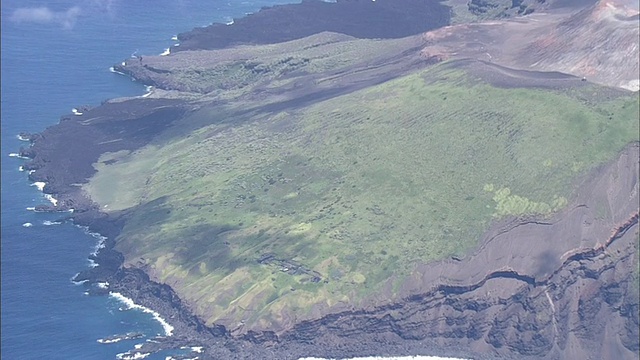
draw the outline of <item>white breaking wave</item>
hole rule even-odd
[[[39,191],[43,191],[44,188],[46,184],[45,182],[35,182],[30,186],[35,186]]]
[[[35,211],[35,207],[27,207],[26,210],[31,211]]]
[[[99,288],[104,289],[108,289],[109,283],[107,282],[99,282],[96,284]]]
[[[98,339],[97,342],[103,344],[110,344],[119,342],[124,339],[117,337],[116,338],[106,339]]]
[[[23,166],[19,166],[18,170],[21,172],[25,171],[24,170],[24,167]]]
[[[171,38],[171,40],[176,41],[178,41],[178,37],[179,36],[175,35]]]
[[[18,140],[26,142],[29,142],[30,141],[29,138],[21,136],[22,135],[18,135],[16,136]]]
[[[110,67],[109,70],[110,72],[118,74],[125,76],[128,76],[124,73],[116,70],[115,69],[114,67]],[[125,64],[123,61],[122,66],[125,66]]]
[[[46,194],[43,196],[55,206],[53,207],[57,206],[58,200],[53,197],[53,196],[49,194]]]
[[[144,98],[145,98],[149,96],[153,93],[153,86],[146,86],[145,89],[146,89],[146,93],[141,96]],[[106,208],[106,205],[105,206]]]
[[[71,279],[72,283],[74,283],[76,285],[81,285],[89,281],[88,279],[83,280],[79,281],[72,280],[78,275],[79,275],[79,273],[77,274]]]
[[[105,247],[105,242],[108,238],[100,234],[95,232],[91,232],[87,226],[78,225],[77,223],[73,225],[79,228],[83,229],[86,234],[98,239],[96,245],[90,255],[97,256],[99,250]],[[99,266],[93,259],[89,258],[89,266],[93,268]],[[73,208],[68,211],[73,212]]]
[[[108,294],[121,302],[128,307],[123,310],[136,309],[146,313],[153,315],[154,319],[159,322],[162,326],[164,330],[166,336],[172,336],[174,327],[172,326],[156,312],[150,309],[143,306],[137,304],[132,300],[121,294],[117,292],[111,292]]]
[[[7,156],[12,157],[13,157],[21,159],[29,159],[28,157],[20,156],[20,154],[16,153],[11,153]]]
[[[170,48],[166,48],[160,55],[161,56],[165,56],[170,55]]]
[[[102,236],[98,237],[98,242],[91,253],[91,255],[96,256],[98,255],[99,250],[103,249],[105,246],[106,237]],[[86,232],[90,235],[96,237],[93,235],[97,233]]]
[[[59,221],[54,221],[44,220],[42,224],[46,226],[59,225],[63,223]]]
[[[84,230],[85,233],[99,240],[99,242],[96,248],[97,249],[103,248],[104,246],[104,242],[107,238],[104,236],[96,232],[91,232],[87,226],[77,225],[78,224],[74,225],[79,228]]]
[[[32,227],[33,225],[32,223],[28,222],[25,223],[21,226],[26,227]]]
[[[83,113],[78,111],[78,109],[74,108],[73,107],[72,112],[73,114],[77,116],[79,116],[83,115]]]
[[[152,353],[144,353],[138,352],[130,353],[132,352],[127,352],[125,353],[121,353],[116,355],[117,360],[118,359],[125,360],[133,360],[142,359],[147,357]]]

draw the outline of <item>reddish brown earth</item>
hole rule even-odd
[[[422,51],[425,56],[439,56],[443,58],[473,58],[521,70],[556,71],[586,78],[590,82],[637,91],[640,76],[639,57],[640,29],[638,17],[638,5],[621,1],[603,1],[579,11],[569,9],[548,13],[535,13],[527,16],[504,21],[493,21],[481,23],[449,26],[425,33],[424,37],[429,43]]]

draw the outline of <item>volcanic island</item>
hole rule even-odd
[[[202,346],[201,359],[297,359],[303,357],[340,358],[358,356],[439,355],[478,359],[637,359],[640,347],[638,284],[639,132],[639,20],[637,3],[622,1],[516,0],[339,0],[335,2],[312,1],[268,7],[229,24],[215,24],[178,35],[179,44],[169,55],[127,59],[113,68],[152,88],[146,96],[106,100],[101,106],[79,108],[39,134],[21,134],[31,145],[20,150],[31,181],[46,183],[43,190],[58,202],[37,207],[43,211],[70,211],[70,220],[106,237],[103,248],[91,257],[98,265],[75,276],[94,294],[118,293],[159,313],[174,328],[173,333],[135,351],[146,352],[183,346]]]

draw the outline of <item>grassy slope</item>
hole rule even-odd
[[[625,144],[638,138],[637,95],[588,106],[578,94],[565,94],[533,89],[502,89],[481,83],[472,83],[464,72],[443,65],[428,70],[287,113],[254,115],[250,121],[222,108],[205,109],[193,115],[195,120],[210,119],[210,124],[187,136],[129,154],[111,154],[121,161],[113,165],[97,165],[100,171],[86,188],[95,200],[113,210],[139,205],[117,243],[131,264],[150,264],[152,273],[175,288],[207,321],[247,322],[269,327],[272,322],[288,321],[290,316],[308,316],[312,304],[334,305],[340,302],[355,302],[387,285],[384,297],[394,296],[393,289],[417,262],[424,262],[463,252],[473,246],[494,217],[536,213],[546,214],[565,205],[571,193],[571,179],[614,156]],[[256,262],[263,253],[274,253],[279,259],[290,259],[322,274],[323,282],[313,283],[308,275],[294,275],[286,266]]]

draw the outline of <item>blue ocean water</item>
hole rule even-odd
[[[115,298],[86,296],[82,286],[73,284],[69,279],[89,265],[87,258],[98,240],[70,224],[45,226],[43,222],[56,220],[56,214],[34,213],[25,209],[47,201],[35,188],[29,184],[26,173],[17,171],[23,160],[7,157],[26,144],[15,138],[20,131],[37,132],[56,123],[61,115],[80,105],[97,105],[103,100],[115,97],[141,95],[145,91],[144,87],[108,70],[111,65],[120,62],[136,51],[140,54],[159,54],[172,45],[171,37],[178,33],[215,22],[226,22],[257,10],[262,6],[296,1],[276,0],[235,1],[231,0],[157,0],[153,1],[131,0],[9,0],[1,2],[1,156],[1,285],[1,334],[3,359],[113,359],[143,340],[131,340],[110,344],[99,344],[97,340],[111,335],[139,331],[150,337],[163,333],[162,327],[148,314],[137,311],[120,311],[121,304]],[[157,354],[148,358],[164,359],[164,355]]]

